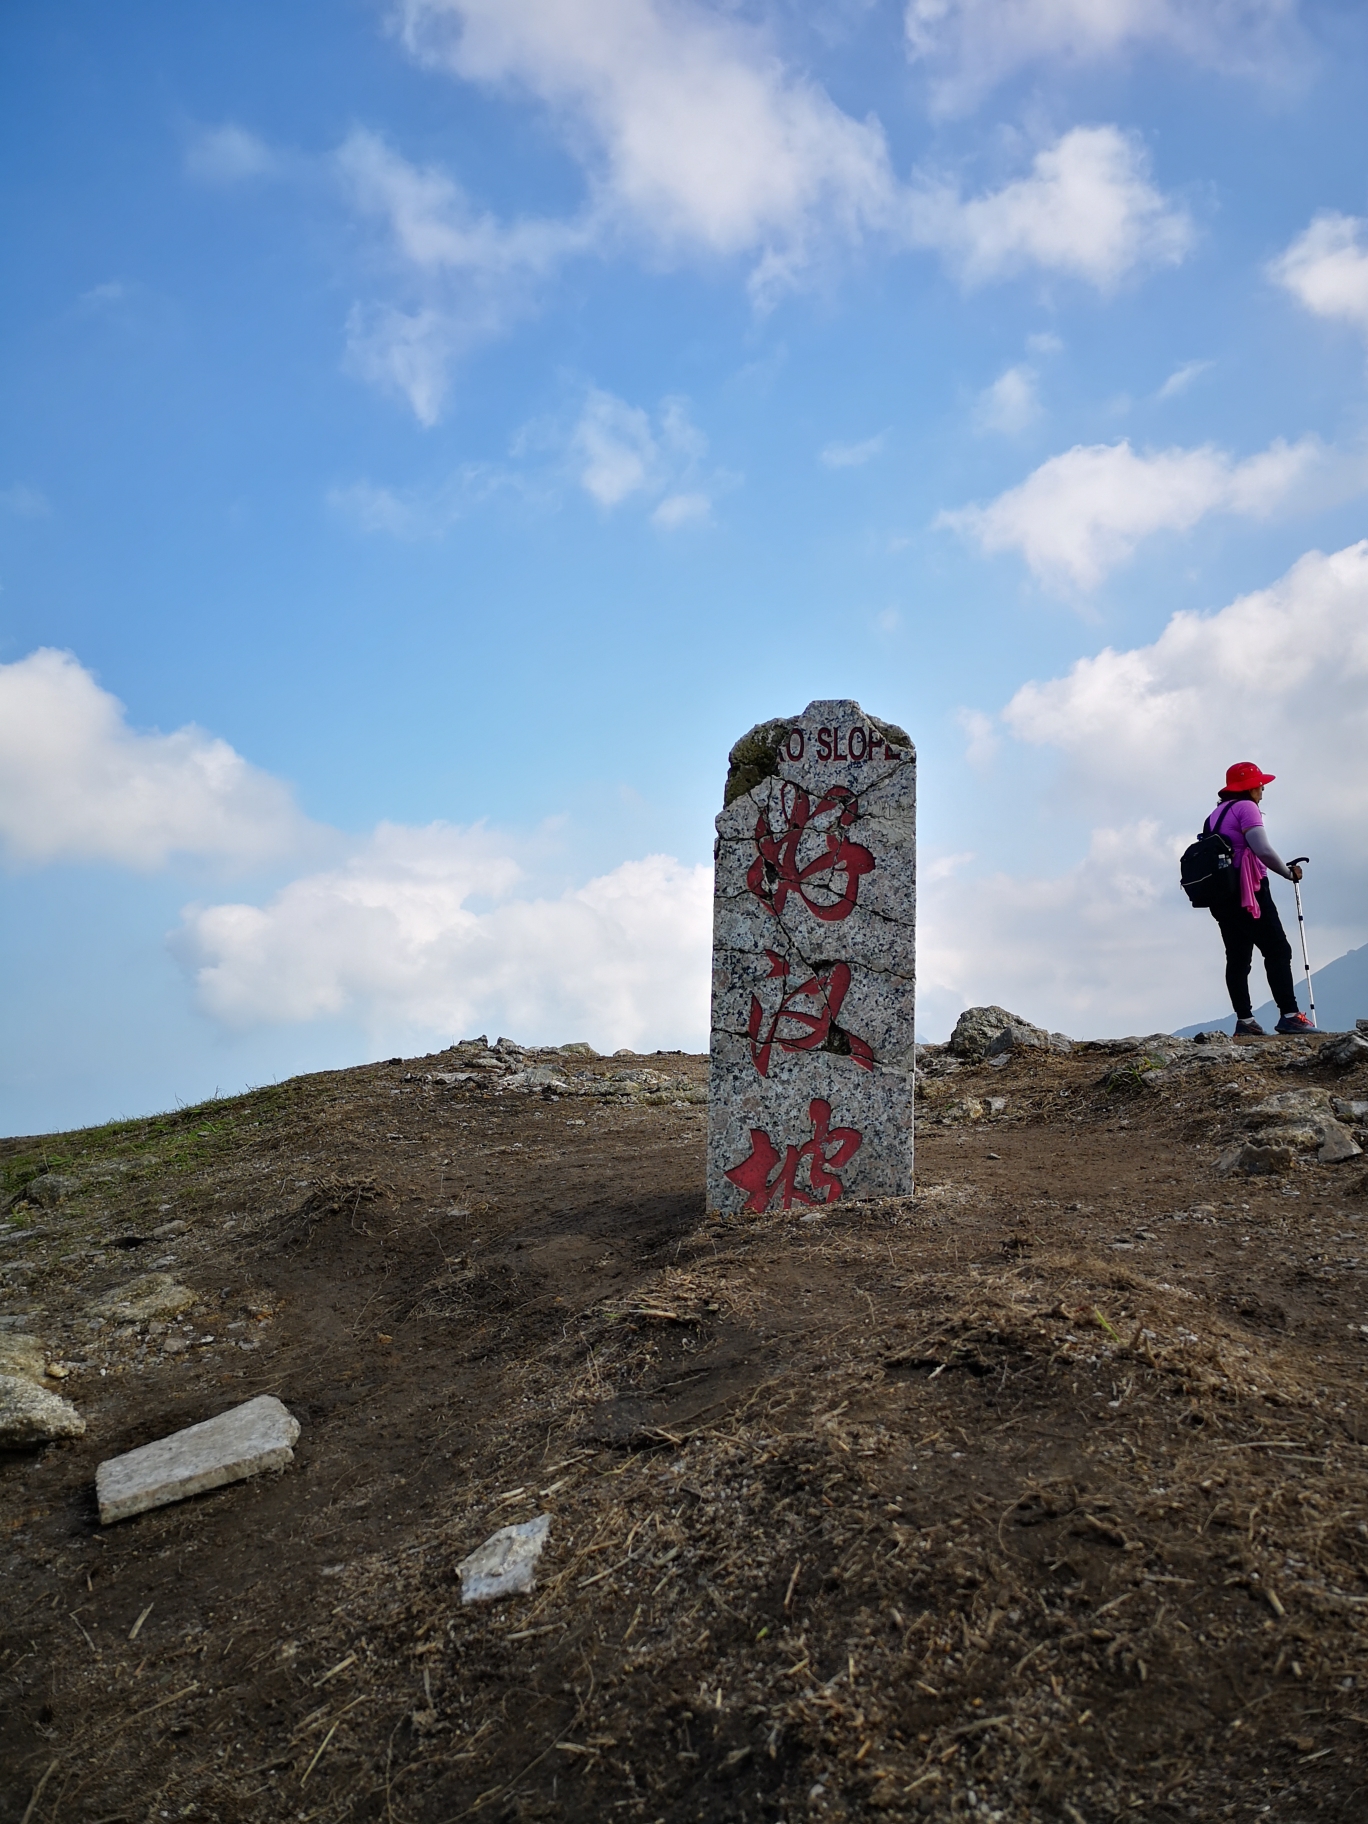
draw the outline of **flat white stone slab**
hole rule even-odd
[[[504,1527],[489,1538],[457,1567],[461,1582],[463,1603],[493,1599],[504,1595],[528,1592],[533,1586],[535,1565],[544,1547],[550,1524],[550,1515],[542,1514],[529,1521]]]
[[[293,1447],[301,1427],[280,1400],[264,1394],[223,1414],[100,1464],[95,1481],[102,1525],[270,1470],[285,1468],[293,1461]]]

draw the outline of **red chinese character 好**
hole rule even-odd
[[[849,1162],[861,1145],[863,1136],[856,1130],[845,1127],[830,1128],[831,1105],[823,1099],[813,1099],[808,1108],[813,1130],[812,1138],[801,1146],[788,1145],[783,1160],[769,1135],[760,1129],[750,1129],[751,1153],[741,1164],[726,1171],[725,1176],[749,1194],[743,1207],[749,1212],[762,1213],[777,1201],[782,1209],[789,1210],[794,1204],[819,1205],[834,1203],[843,1194],[843,1186],[835,1171]],[[798,1176],[805,1160],[808,1167],[808,1190],[798,1188]]]
[[[761,1077],[768,1075],[773,1044],[790,1053],[818,1049],[839,1050],[863,1068],[873,1070],[875,1053],[866,1041],[834,1024],[851,983],[851,969],[845,962],[833,964],[783,994],[778,1007],[766,1023],[765,1008],[756,994],[751,997],[748,1028],[752,1059]],[[790,962],[772,951],[765,951],[770,963],[769,979],[786,979],[790,972]],[[787,1029],[780,1031],[782,1022],[789,1022]],[[810,1007],[796,1005],[806,1000]]]
[[[781,788],[780,805],[786,823],[777,834],[771,827],[767,808],[760,811],[755,828],[756,859],[747,872],[747,886],[768,910],[780,916],[790,892],[796,892],[809,911],[820,920],[831,922],[846,919],[856,906],[861,876],[875,869],[875,856],[845,833],[858,817],[858,799],[845,787],[831,787],[813,807],[808,793],[787,785]],[[806,836],[825,837],[825,846],[804,864],[800,852]]]

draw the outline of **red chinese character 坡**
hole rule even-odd
[[[830,1128],[831,1106],[824,1099],[813,1099],[808,1110],[813,1129],[812,1138],[801,1146],[788,1145],[782,1161],[770,1136],[762,1130],[750,1129],[751,1153],[741,1164],[726,1171],[725,1176],[748,1194],[744,1207],[747,1212],[762,1213],[776,1202],[786,1211],[795,1204],[816,1205],[835,1203],[844,1190],[836,1171],[849,1162],[861,1145],[863,1137],[857,1130],[844,1127]],[[808,1166],[808,1190],[800,1189],[796,1180],[805,1160]]]
[[[876,866],[874,854],[845,834],[858,817],[858,800],[846,787],[832,787],[813,807],[807,792],[785,785],[779,798],[786,825],[778,834],[771,829],[767,810],[761,809],[755,829],[757,856],[747,873],[747,887],[775,916],[781,915],[790,891],[796,892],[813,916],[828,922],[846,919],[856,906],[861,877]],[[825,838],[825,847],[804,865],[799,855],[807,834]],[[834,814],[831,822],[819,825],[818,820]]]
[[[793,1052],[838,1048],[865,1069],[874,1069],[874,1053],[866,1041],[834,1024],[852,980],[850,966],[841,961],[784,993],[778,1007],[766,1025],[765,1010],[758,996],[752,994],[748,1027],[752,1059],[761,1077],[768,1075],[772,1046],[777,1042],[782,1050]],[[788,961],[771,950],[766,952],[770,962],[769,979],[785,979],[791,970]],[[782,1021],[798,1026],[799,1032],[780,1031]],[[812,1011],[795,1004],[807,1000]]]

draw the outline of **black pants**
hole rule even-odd
[[[1262,916],[1256,920],[1242,906],[1234,912],[1217,917],[1226,953],[1225,979],[1233,1008],[1239,1020],[1252,1018],[1249,979],[1254,948],[1261,952],[1270,991],[1281,1016],[1298,1012],[1291,962],[1292,950],[1265,877],[1256,895]]]

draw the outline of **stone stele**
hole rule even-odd
[[[709,1210],[733,1212],[829,1205],[841,1197],[874,1198],[912,1192],[915,968],[915,750],[903,730],[869,716],[853,700],[823,700],[796,716],[760,724],[733,747],[723,809],[717,820],[707,1194]]]
[[[293,1461],[293,1447],[301,1427],[279,1399],[264,1394],[211,1419],[99,1464],[96,1485],[101,1524],[108,1524],[269,1470],[284,1468]]]

